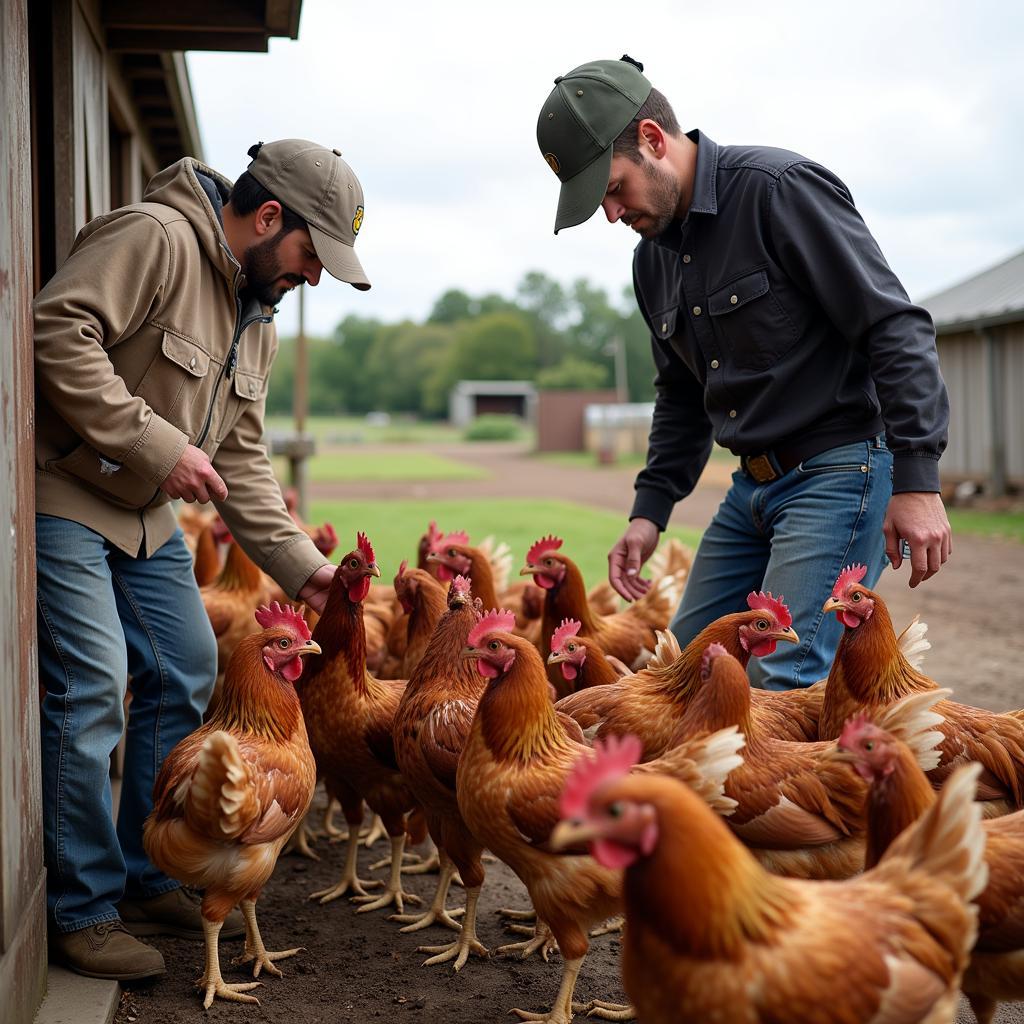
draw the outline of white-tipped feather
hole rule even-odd
[[[973,762],[956,769],[948,778],[936,801],[921,817],[894,840],[877,867],[882,869],[899,859],[907,859],[911,870],[919,870],[931,877],[942,879],[965,901],[969,901],[983,891],[987,883],[988,871],[984,858],[985,834],[981,826],[982,810],[976,799],[977,781],[982,769],[980,764]]]
[[[901,652],[915,670],[920,671],[923,665],[925,652],[929,650],[932,646],[927,638],[928,627],[927,623],[919,621],[920,617],[916,616],[898,637],[898,645]]]
[[[937,768],[941,760],[941,752],[938,748],[944,740],[944,735],[935,728],[944,722],[944,717],[933,709],[938,702],[951,696],[952,692],[948,687],[909,695],[883,710],[876,718],[876,724],[908,745],[922,770],[927,772]]]
[[[667,668],[679,658],[682,652],[678,640],[670,630],[656,630],[657,642],[653,656],[645,666],[649,669]]]
[[[513,556],[511,549],[507,543],[497,541],[492,534],[482,540],[477,546],[487,559],[491,568],[495,591],[500,593],[507,588],[510,573],[512,568]]]

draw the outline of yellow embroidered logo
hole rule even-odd
[[[357,206],[355,215],[352,222],[353,233],[358,234],[362,224],[364,212],[363,205]]]
[[[544,158],[553,171],[557,174],[560,172],[560,164],[556,156],[552,153],[545,153]]]

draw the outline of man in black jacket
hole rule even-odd
[[[554,231],[584,222],[601,206],[610,222],[621,221],[640,235],[633,266],[636,297],[652,335],[657,394],[646,467],[639,473],[629,526],[609,554],[610,582],[627,599],[638,598],[650,584],[638,575],[677,503],[691,492],[716,442],[741,458],[732,486],[703,537],[673,629],[684,645],[715,617],[745,608],[749,591],[765,589],[785,596],[802,642],[750,663],[753,681],[774,690],[808,685],[827,674],[842,625],[820,611],[842,567],[853,562],[867,565],[866,586],[875,585],[887,558],[898,569],[909,546],[912,587],[935,574],[951,553],[951,533],[939,493],[937,463],[947,440],[948,406],[929,313],[911,303],[862,220],[845,185],[825,167],[792,152],[765,147],[719,146],[700,131],[682,132],[667,99],[642,75],[642,66],[625,57],[583,65],[557,80],[539,116],[537,134],[542,155],[562,182]]]

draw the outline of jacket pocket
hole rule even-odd
[[[742,369],[759,370],[768,368],[790,349],[796,340],[796,332],[788,315],[770,288],[767,272],[762,269],[746,274],[708,293],[708,311],[715,331],[735,366]]]
[[[67,455],[46,463],[46,471],[60,476],[71,477],[114,504],[128,509],[138,509],[152,503],[156,489],[154,485],[120,464],[109,461],[88,444],[83,441]]]
[[[254,403],[262,399],[267,391],[268,374],[257,370],[238,367],[235,372],[232,387],[225,411],[217,427],[216,440],[219,444],[225,439],[248,408]]]
[[[210,370],[218,365],[200,344],[181,335],[165,330],[162,337],[160,351],[147,370],[135,392],[160,416],[188,434],[193,443],[202,428],[209,399],[211,379],[217,375]]]

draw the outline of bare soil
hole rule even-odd
[[[529,960],[472,958],[458,976],[448,966],[420,967],[427,954],[415,952],[418,945],[448,943],[453,933],[438,927],[403,936],[383,911],[358,916],[344,897],[324,907],[308,900],[308,894],[335,882],[341,867],[344,848],[318,842],[322,860],[318,865],[293,856],[283,857],[257,906],[261,929],[269,949],[306,945],[307,951],[281,964],[286,977],[266,979],[259,1008],[216,1001],[208,1019],[240,1019],[312,1024],[384,1019],[473,1024],[508,1020],[512,1006],[540,1012],[548,1008],[559,984],[561,960],[557,953],[545,964],[536,953]],[[957,536],[953,558],[934,579],[911,591],[906,584],[909,568],[887,573],[879,587],[899,624],[919,613],[928,624],[931,645],[925,668],[940,684],[952,686],[958,700],[999,711],[1024,706],[1024,631],[1020,627],[1021,580],[1024,575],[1024,544]],[[434,483],[316,486],[313,497],[382,499],[534,496],[572,500],[623,512],[623,523],[632,499],[633,469],[565,467],[530,458],[521,447],[487,445],[437,450],[441,454],[488,466],[491,480]],[[169,974],[152,989],[124,993],[117,1024],[175,1024],[202,1018],[201,998],[191,984],[202,968],[202,944],[159,938],[153,940],[166,956]],[[477,931],[488,949],[521,938],[504,932],[496,908],[528,906],[524,888],[504,864],[490,863],[481,899]],[[577,999],[625,1000],[618,974],[618,935],[596,937],[578,978]],[[729,467],[712,463],[697,491],[677,509],[674,522],[704,528],[728,485]],[[230,968],[229,959],[241,950],[241,940],[221,943],[222,963],[226,981],[246,980],[246,968]],[[431,901],[436,875],[405,876],[406,887]],[[1024,1003],[1002,1006],[996,1022],[1024,1021]],[[361,855],[361,876],[367,877],[369,861],[386,855],[383,841]],[[452,887],[448,907],[462,905],[462,890]],[[972,1021],[965,1003],[957,1020]]]

